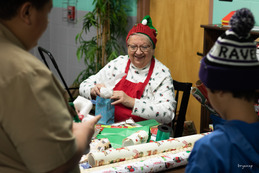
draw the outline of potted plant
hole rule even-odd
[[[123,4],[123,0],[93,0],[94,7],[93,11],[86,14],[83,19],[83,26],[81,32],[77,34],[75,39],[77,44],[79,44],[77,51],[77,56],[78,60],[83,59],[86,67],[78,76],[75,81],[75,84],[79,85],[80,83],[91,75],[96,73],[111,60],[115,58],[120,54],[125,53],[125,51],[122,45],[118,40],[126,37],[127,15],[125,9],[128,7]],[[96,35],[90,40],[86,40],[83,36],[89,32],[91,27],[94,27],[96,30]]]

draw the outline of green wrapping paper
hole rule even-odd
[[[156,139],[156,141],[166,140],[169,139],[170,135],[172,131],[172,128],[166,125],[159,125],[158,128]]]
[[[151,127],[159,125],[161,123],[159,123],[155,120],[153,119],[149,119],[151,120],[147,120],[136,122],[136,124],[138,124],[142,126],[149,126],[151,129]]]
[[[74,122],[77,122],[78,123],[82,121],[80,120],[78,114],[76,114],[75,117],[73,117]],[[75,107],[73,102],[69,102],[69,107],[70,105],[73,109],[74,110],[75,110],[76,112]]]
[[[114,148],[118,148],[122,147],[123,140],[128,137],[134,133],[138,132],[138,131],[142,130],[146,131],[148,135],[148,139],[147,142],[149,142],[151,134],[150,135],[150,130],[149,126],[142,126],[144,127],[127,128],[104,128],[101,133],[97,135],[98,140],[99,139],[106,138],[110,141],[112,147]]]

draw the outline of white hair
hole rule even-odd
[[[127,41],[127,45],[128,43],[128,42],[131,36],[136,35],[141,35],[145,36],[148,41],[149,41],[152,46],[153,46],[153,44],[151,40],[146,34],[140,33],[134,33],[130,35]]]

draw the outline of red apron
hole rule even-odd
[[[126,79],[130,65],[130,58],[128,61],[125,71],[126,75],[117,83],[113,90],[121,90],[125,92],[129,97],[140,99],[144,91],[144,90],[150,79],[154,68],[155,62],[154,58],[152,58],[151,63],[149,70],[148,75],[145,80],[144,83],[140,82],[138,83],[134,83],[130,81],[126,80]],[[125,121],[131,117],[136,122],[146,120],[146,119],[136,116],[132,115],[132,109],[124,106],[123,104],[118,104],[116,105],[115,106],[115,122]]]

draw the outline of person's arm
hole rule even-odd
[[[100,88],[105,86],[104,82],[105,83],[108,79],[109,81],[109,75],[106,74],[109,73],[110,69],[105,66],[99,72],[94,75],[91,76],[85,80],[80,84],[79,91],[80,95],[90,100],[95,99],[96,96],[100,94]]]
[[[95,125],[101,117],[100,115],[99,115],[85,122],[79,123],[74,123],[73,126],[73,133],[76,139],[77,150],[73,157],[65,163],[57,168],[49,172],[50,173],[59,173],[68,172],[68,171],[73,169],[77,166],[78,166],[80,160],[83,154],[85,154],[85,151],[89,150],[90,146],[89,145],[91,142],[92,137],[94,133],[95,127],[94,128]]]
[[[167,124],[171,122],[174,117],[174,114],[176,102],[174,96],[174,92],[173,81],[170,75],[167,75],[160,83],[157,88],[153,88],[153,86],[148,85],[145,90],[143,97],[139,99],[135,99],[135,103],[133,108],[132,110],[132,114],[146,119],[154,119],[158,121],[158,122],[165,123]]]
[[[95,99],[97,97],[95,96],[100,96],[100,89],[103,87],[105,87],[105,84],[104,84],[100,83],[102,84],[97,84],[91,88],[90,92],[91,98]]]
[[[96,75],[93,75],[91,76],[87,79],[83,81],[80,85],[79,90],[79,94],[84,97],[90,100],[91,100],[95,97],[94,95],[97,95],[98,93],[98,84],[100,83],[100,79],[99,75],[105,75],[101,69]],[[92,95],[93,97],[92,99]]]
[[[111,105],[122,104],[127,107],[132,109],[132,114],[135,115],[139,116],[146,119],[155,119],[159,122],[168,124],[172,121],[174,114],[175,107],[174,90],[172,81],[173,81],[171,77],[168,76],[168,77],[164,79],[161,83],[156,89],[156,91],[148,94],[143,98],[140,99],[132,98],[122,91],[114,91],[112,96],[111,99],[116,100]]]
[[[21,75],[17,75],[5,85],[7,87],[1,88],[7,91],[3,96],[8,97],[5,101],[6,108],[1,110],[4,114],[8,114],[3,121],[5,125],[3,127],[8,134],[14,134],[9,136],[24,164],[30,172],[68,172],[73,169],[78,168],[79,161],[82,155],[89,147],[94,130],[95,123],[99,120],[100,116],[98,116],[86,122],[73,125],[71,116],[67,108],[67,101],[63,95],[65,91],[52,73],[43,66],[40,66],[33,71],[29,70]],[[11,93],[15,96],[19,96],[20,99],[15,99],[15,102],[7,95]],[[24,88],[22,94],[20,92],[20,88]],[[15,109],[10,108],[15,105]]]
[[[118,75],[122,73],[124,73],[126,65],[128,60],[128,56],[119,56],[119,57],[111,61],[105,66],[97,73],[96,74],[91,76],[85,80],[80,84],[79,90],[79,94],[84,97],[90,100],[94,99],[91,97],[93,96],[94,97],[99,94],[100,88],[101,87],[106,83],[112,80]]]

